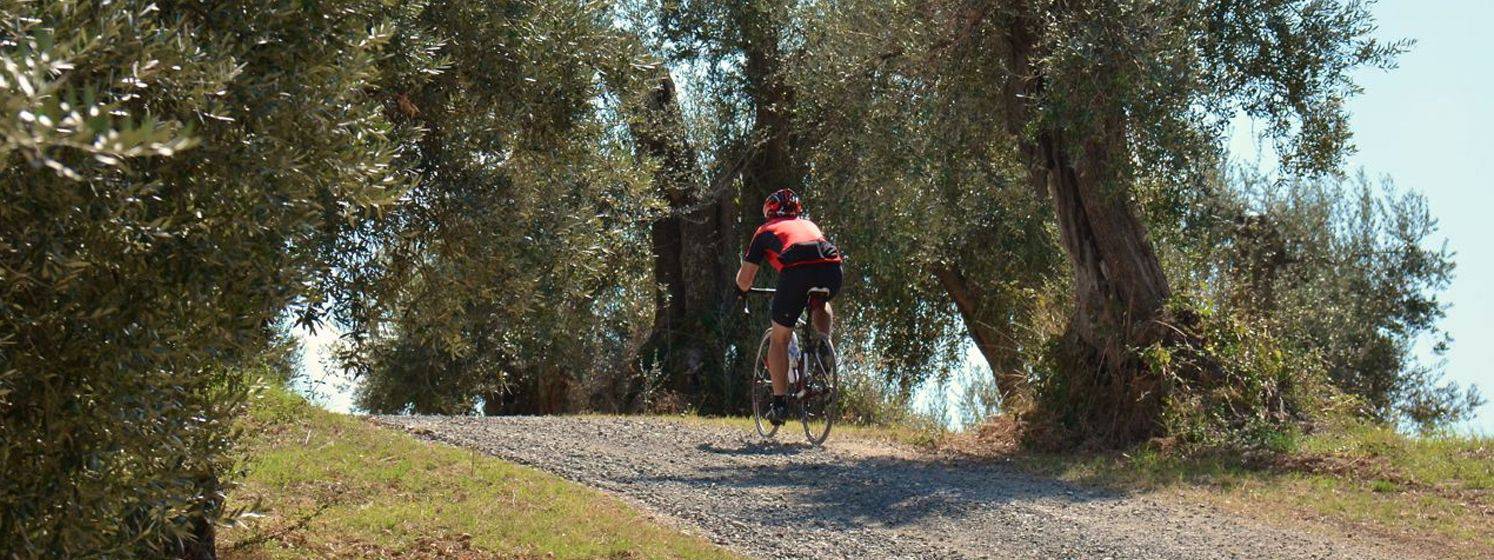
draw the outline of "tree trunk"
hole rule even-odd
[[[758,224],[758,205],[772,192],[783,188],[802,189],[806,171],[797,153],[792,118],[794,102],[793,89],[783,80],[781,53],[771,8],[764,9],[740,8],[737,24],[741,34],[747,94],[753,105],[754,117],[749,158],[743,171],[743,215],[741,239],[744,246]]]
[[[1010,339],[993,321],[1010,322],[1001,317],[1002,312],[988,308],[989,300],[983,297],[980,289],[969,282],[956,264],[934,269],[935,276],[954,302],[971,339],[991,368],[1004,413],[1022,410],[1031,393],[1026,374],[1022,371],[1017,348],[1005,341]]]
[[[514,375],[518,380],[501,390],[483,393],[482,413],[487,416],[526,415],[548,415],[561,414],[568,411],[572,386],[571,377],[565,372],[541,368]]]
[[[715,221],[724,241],[718,256],[723,267],[718,286],[729,286],[743,250],[761,221],[760,203],[771,193],[782,188],[803,189],[805,170],[798,153],[792,118],[794,99],[792,88],[784,81],[776,15],[784,8],[781,2],[737,2],[734,8],[734,22],[741,41],[736,45],[743,57],[742,72],[746,82],[745,93],[753,106],[753,120],[750,133],[741,145],[717,158],[722,163],[712,184],[733,185],[737,176],[741,177],[740,192],[723,192]],[[711,385],[723,399],[719,410],[725,412],[744,412],[749,401],[748,383],[759,338],[767,320],[738,317],[718,324],[723,357],[727,343],[735,347],[736,358],[718,369]],[[729,291],[723,294],[729,300],[735,295]],[[723,310],[735,303],[726,300]]]
[[[1163,388],[1160,377],[1142,362],[1135,351],[1162,339],[1159,319],[1171,291],[1144,227],[1131,206],[1128,184],[1117,170],[1128,154],[1123,113],[1096,99],[1090,110],[1095,116],[1079,134],[1050,124],[1041,126],[1035,136],[1027,131],[1040,112],[1036,102],[1043,97],[1043,72],[1037,47],[1041,24],[1029,10],[1013,10],[1000,15],[1009,76],[1001,86],[1007,102],[1004,109],[1007,131],[1019,138],[1030,138],[1019,147],[1028,167],[1031,187],[1052,200],[1062,244],[1072,266],[1074,309],[1065,337],[1060,382],[1046,391],[1038,410],[1082,440],[1107,444],[1124,444],[1156,434]]]
[[[1134,351],[1162,340],[1158,320],[1171,291],[1145,230],[1120,185],[1109,185],[1105,168],[1115,145],[1103,138],[1084,143],[1084,165],[1076,165],[1066,145],[1050,132],[1039,138],[1039,152],[1044,157],[1038,171],[1046,177],[1059,227],[1061,240],[1072,265],[1075,310],[1066,334],[1068,350],[1067,390],[1054,396],[1062,402],[1051,403],[1085,438],[1115,443],[1127,443],[1149,437],[1156,432],[1163,388],[1159,376],[1142,363]],[[1120,137],[1120,131],[1109,131],[1105,136]]]
[[[657,286],[654,327],[642,350],[642,358],[665,371],[664,389],[686,398],[705,411],[715,411],[725,405],[711,373],[722,369],[723,349],[717,337],[717,322],[727,294],[724,281],[727,275],[723,255],[730,252],[726,244],[732,238],[723,227],[724,194],[702,188],[696,155],[687,141],[672,79],[665,73],[647,96],[645,117],[634,124],[631,130],[643,151],[660,164],[654,180],[659,194],[668,204],[668,214],[651,224],[650,233],[654,255],[654,279]]]

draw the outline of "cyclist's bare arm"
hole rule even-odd
[[[736,284],[739,292],[746,292],[751,286],[759,269],[759,265],[743,261],[736,276]]]

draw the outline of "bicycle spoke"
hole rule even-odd
[[[814,445],[822,444],[827,438],[837,412],[836,403],[838,395],[837,374],[833,366],[828,367],[820,361],[819,348],[814,348],[815,352],[804,361],[811,369],[807,384],[809,391],[800,403],[800,418],[807,439]],[[818,343],[826,345],[825,350],[833,355],[833,346],[826,340]]]
[[[763,438],[772,438],[778,430],[779,426],[774,425],[763,417],[772,398],[772,389],[771,378],[766,366],[766,359],[769,346],[769,336],[765,334],[760,345],[754,365],[751,388],[754,422],[757,433]]]

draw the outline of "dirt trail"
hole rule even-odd
[[[1115,494],[1028,475],[1001,464],[948,462],[879,443],[832,438],[826,449],[798,444],[802,435],[794,432],[791,443],[763,442],[739,429],[646,418],[550,417],[376,417],[375,421],[408,429],[419,436],[475,449],[619,495],[679,526],[729,548],[757,558],[1037,558],[1134,559],[1235,558],[1243,559],[1404,558],[1404,554],[1373,550],[1345,540],[1274,527],[1229,516],[1206,507],[1180,505],[1142,495]]]

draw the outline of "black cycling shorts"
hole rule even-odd
[[[776,290],[771,305],[771,314],[774,322],[792,328],[809,302],[809,290],[813,288],[829,288],[830,296],[823,299],[827,301],[837,295],[842,285],[842,271],[840,263],[825,263],[784,269],[779,273]]]

